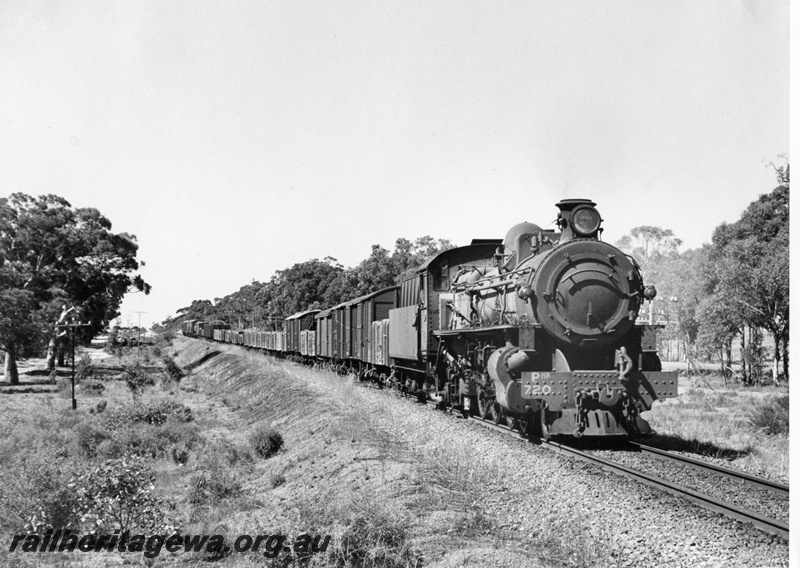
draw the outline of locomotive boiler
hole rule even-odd
[[[636,323],[641,305],[656,296],[655,287],[645,286],[636,260],[600,239],[602,219],[593,201],[582,199],[565,199],[558,203],[557,231],[544,229],[530,222],[513,226],[488,263],[467,263],[456,268],[447,291],[438,295],[440,327],[432,333],[439,347],[431,370],[437,384],[434,397],[443,404],[460,405],[464,411],[503,421],[535,435],[610,436],[649,433],[649,424],[639,416],[658,398],[677,397],[677,372],[662,372],[657,352],[657,333],[661,326]]]

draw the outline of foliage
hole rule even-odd
[[[303,526],[317,533],[334,533],[329,547],[326,540],[322,542],[325,565],[341,567],[381,567],[388,568],[420,565],[420,555],[412,546],[409,531],[409,519],[404,513],[372,495],[368,493],[352,498],[321,500],[300,499],[296,505]],[[309,558],[301,553],[294,558],[300,566]]]
[[[746,381],[758,380],[765,359],[760,330],[765,329],[773,336],[775,362],[783,360],[783,370],[788,379],[789,299],[789,166],[787,161],[783,166],[774,166],[779,186],[750,204],[736,223],[724,223],[714,230],[712,243],[699,249],[679,252],[681,241],[671,230],[650,226],[637,227],[616,243],[618,247],[632,255],[642,268],[647,284],[654,284],[659,292],[653,306],[657,321],[667,323],[662,340],[681,343],[685,356],[691,360],[700,355],[720,357],[724,374],[730,372],[733,342],[737,337],[741,339]]]
[[[119,457],[128,453],[151,458],[172,458],[180,463],[182,452],[187,452],[198,445],[201,439],[195,426],[191,424],[175,422],[169,422],[161,426],[155,426],[141,423],[132,425],[127,428],[115,430],[107,434],[108,437],[97,446],[97,455],[108,457]]]
[[[173,358],[167,355],[163,355],[162,360],[165,365],[165,371],[170,378],[175,381],[179,381],[186,375],[183,371],[175,362]]]
[[[54,325],[68,304],[79,308],[74,315],[91,325],[79,332],[84,339],[94,336],[116,317],[124,294],[130,290],[149,292],[150,286],[135,272],[139,267],[136,257],[138,246],[133,235],[111,233],[111,223],[94,208],[74,208],[63,198],[53,195],[34,197],[15,192],[9,197],[0,198],[0,347],[14,358],[38,353],[55,334]]]
[[[277,453],[282,447],[284,443],[282,435],[278,431],[273,428],[264,426],[259,426],[249,437],[250,444],[257,453],[263,458],[268,458]]]
[[[733,326],[742,336],[746,327],[756,330],[760,328],[768,330],[773,337],[775,348],[774,357],[776,361],[783,359],[784,373],[788,375],[788,362],[785,356],[789,338],[789,192],[787,163],[786,181],[770,193],[751,203],[736,223],[720,225],[714,232],[705,279],[706,293],[715,298],[724,299],[732,305],[726,313],[717,306],[716,311],[725,317],[708,320],[708,336],[725,340],[731,337]],[[760,373],[760,354],[757,348],[748,349],[744,352],[751,355],[748,362],[756,373]],[[758,339],[758,331],[750,335]]]
[[[108,413],[106,419],[106,426],[112,430],[129,424],[142,423],[158,426],[165,424],[169,420],[180,422],[193,422],[193,415],[190,407],[171,400],[160,400],[146,404],[134,404],[120,408]]]
[[[239,477],[233,470],[220,460],[216,458],[207,458],[198,472],[191,478],[188,499],[190,503],[206,505],[218,502],[225,499],[239,496],[243,491],[243,486]]]
[[[155,377],[139,365],[134,365],[134,366],[126,368],[123,374],[123,377],[134,399],[137,399],[147,387],[155,385]]]
[[[183,455],[196,446],[200,439],[196,426],[188,423],[193,422],[193,416],[189,407],[170,401],[160,401],[148,404],[135,404],[112,410],[92,420],[85,420],[75,427],[76,441],[80,454],[88,458],[99,456],[110,457],[120,457],[128,453],[152,457],[171,457],[180,463],[189,457]]]
[[[78,465],[71,461],[64,459],[55,459],[51,458],[44,460],[38,459],[35,467],[31,467],[26,473],[30,478],[31,489],[36,488],[29,494],[33,501],[28,506],[25,528],[26,532],[43,534],[49,530],[76,530],[80,528],[81,516],[80,501],[78,496],[74,490],[68,483],[71,476],[82,470]],[[36,458],[45,457],[40,455]]]
[[[76,381],[81,381],[94,378],[96,369],[89,355],[85,353],[76,364],[75,371],[75,375]]]
[[[162,509],[164,504],[151,494],[155,476],[141,457],[128,455],[118,459],[111,459],[74,477],[68,485],[77,495],[83,523],[88,527],[83,530],[109,533],[116,529],[122,531],[138,528],[154,533],[174,531],[173,522],[166,517]]]
[[[82,391],[90,395],[99,396],[103,394],[105,390],[105,386],[103,382],[95,379],[88,379],[80,382],[80,387]]]
[[[682,241],[674,235],[672,230],[654,226],[640,226],[632,229],[629,235],[625,235],[616,243],[617,247],[630,253],[642,267],[649,268],[649,264],[656,263],[662,259],[676,256]]]
[[[750,423],[757,429],[768,435],[779,435],[788,436],[789,432],[789,396],[785,395],[775,399],[770,400],[754,408],[750,416]]]
[[[394,252],[390,252],[379,245],[373,245],[370,256],[352,268],[345,268],[333,258],[314,259],[296,264],[286,269],[277,271],[266,284],[256,281],[223,298],[216,298],[213,303],[208,300],[194,300],[191,305],[178,310],[179,317],[163,322],[163,326],[176,327],[185,320],[223,320],[240,327],[280,328],[285,317],[298,312],[330,306],[394,285],[410,274],[431,256],[454,246],[450,241],[425,236],[412,241],[402,238],[397,239]]]
[[[630,233],[617,242],[617,246],[622,250],[632,255],[642,269],[646,284],[655,286],[658,293],[654,306],[657,321],[666,323],[666,328],[660,339],[676,341],[683,345],[685,354],[690,352],[699,332],[699,311],[702,299],[702,282],[701,275],[705,254],[703,250],[692,250],[680,253],[679,248],[682,241],[670,230],[651,226],[642,226],[632,229]]]
[[[336,547],[329,553],[339,566],[359,566],[404,567],[416,560],[416,556],[408,541],[406,521],[377,508],[362,510],[352,516]]]

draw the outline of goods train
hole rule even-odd
[[[469,245],[440,252],[399,284],[326,309],[297,313],[285,319],[283,331],[233,330],[222,321],[184,321],[183,334],[339,365],[385,386],[401,389],[444,408],[504,423],[532,436],[633,436],[651,432],[642,415],[656,400],[677,396],[677,372],[663,372],[657,352],[657,334],[662,326],[636,322],[641,307],[656,296],[655,287],[645,286],[636,260],[600,239],[602,220],[594,202],[584,199],[565,199],[558,203],[557,229],[545,229],[528,222],[512,226],[504,240],[475,240]]]

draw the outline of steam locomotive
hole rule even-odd
[[[310,310],[286,318],[283,331],[233,330],[223,322],[184,321],[182,333],[313,360],[328,361],[357,371],[361,377],[414,394],[441,407],[502,422],[532,436],[633,436],[651,432],[642,415],[656,400],[677,396],[677,372],[662,372],[657,350],[658,325],[636,322],[641,306],[655,297],[656,288],[644,285],[640,269],[634,259],[601,239],[602,220],[594,202],[584,199],[564,199],[558,203],[557,231],[526,222],[511,227],[504,240],[474,240],[470,245],[441,252],[398,285],[322,310]]]

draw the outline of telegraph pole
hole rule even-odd
[[[86,323],[74,323],[72,324],[60,324],[56,327],[71,329],[72,345],[72,375],[71,380],[72,402],[72,409],[77,410],[77,402],[75,396],[75,329],[78,327],[88,327],[92,324]]]
[[[139,364],[140,349],[141,339],[141,314],[146,314],[149,312],[139,311],[135,311],[132,313],[138,314],[137,337],[137,367]]]

